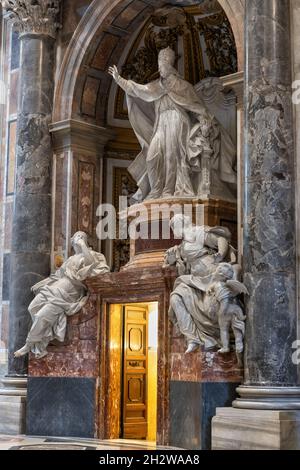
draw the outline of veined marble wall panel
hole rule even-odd
[[[89,242],[96,250],[98,247],[98,240],[96,234],[96,226],[98,222],[96,214],[97,208],[100,201],[101,169],[101,165],[98,157],[68,150],[54,155],[53,178],[53,205],[54,209],[53,218],[53,268],[57,267],[71,253],[70,238],[76,231],[85,231],[89,237]]]
[[[0,376],[6,374],[7,370],[8,324],[9,308],[8,295],[10,271],[10,260],[12,225],[12,215],[14,198],[15,166],[16,125],[18,94],[19,68],[20,51],[19,44],[18,33],[12,30],[12,23],[6,19],[2,20],[1,34],[2,57],[0,71],[0,77],[4,86],[1,90],[0,115],[0,126],[1,130],[0,143]]]
[[[91,237],[93,237],[94,221],[94,211],[95,207],[94,200],[94,194],[96,173],[96,169],[95,164],[90,162],[85,162],[79,159],[78,166],[78,230],[82,231],[86,233]]]
[[[297,179],[296,190],[296,207],[297,229],[297,255],[298,265],[297,269],[299,273],[300,247],[300,192],[299,188],[300,174],[300,104],[295,104],[294,109],[295,123],[294,127],[295,141],[295,146],[297,171],[296,175]],[[292,30],[292,44],[294,67],[294,80],[300,80],[300,0],[291,0]],[[298,332],[300,327],[300,281],[298,278]],[[299,84],[297,88],[299,89]]]
[[[85,153],[74,152],[73,155],[72,188],[72,217],[71,232],[72,234],[79,230],[86,232],[89,238],[89,243],[94,249],[98,249],[98,241],[96,233],[96,228],[98,221],[96,214],[100,199],[100,184],[101,186],[100,162],[98,157],[84,154]]]
[[[72,155],[67,151],[54,155],[53,174],[53,256],[53,269],[59,266],[67,256],[67,252],[69,247],[70,221],[70,195],[71,161]]]
[[[30,356],[29,376],[36,377],[97,377],[99,364],[99,345],[97,340],[99,333],[99,311],[96,296],[91,296],[85,307],[76,315],[69,319],[66,338],[63,344],[59,343],[52,343],[48,348],[48,355],[41,359],[35,359],[33,355]]]
[[[196,382],[231,382],[240,384],[243,380],[243,369],[238,363],[234,352],[225,355],[221,355],[216,352],[205,351],[197,351],[192,354],[185,354],[186,346],[184,336],[176,336],[175,332],[173,327],[172,332],[172,336],[170,356],[170,377],[173,381]]]

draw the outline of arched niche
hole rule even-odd
[[[194,0],[177,1],[149,0],[94,0],[86,11],[71,40],[63,60],[58,77],[54,103],[53,122],[63,121],[69,119],[82,119],[88,122],[100,124],[101,118],[97,120],[97,110],[105,105],[104,100],[110,85],[110,78],[106,73],[106,68],[109,63],[118,63],[124,49],[130,38],[154,10],[169,4],[184,6],[198,4],[202,5],[209,4],[209,0],[198,1]],[[219,0],[218,2],[225,12],[230,23],[235,39],[238,61],[238,70],[243,71],[244,0]]]
[[[168,2],[161,0],[94,0],[87,9],[75,31],[64,56],[57,78],[52,122],[51,129],[54,143],[53,212],[53,262],[70,252],[69,240],[72,232],[82,230],[87,232],[94,247],[100,248],[95,234],[98,221],[96,214],[97,207],[102,200],[104,180],[106,187],[113,184],[113,178],[127,178],[125,169],[139,147],[126,119],[121,124],[109,119],[109,115],[115,107],[116,97],[111,98],[113,86],[111,78],[107,72],[108,66],[114,64],[123,65],[122,58],[135,44],[136,39],[154,11],[167,5],[192,8],[196,5],[208,11],[212,4],[217,5],[225,12],[234,36],[237,58],[236,70],[243,71],[243,34],[244,0],[186,0],[182,1],[172,0]],[[128,159],[119,160],[119,173],[114,175],[115,163],[103,165],[104,149],[108,141],[119,141],[125,150],[128,142],[129,152]],[[113,250],[110,246],[108,259],[112,260]],[[230,74],[226,78],[230,86]],[[119,156],[114,155],[114,163]],[[113,199],[105,201],[114,203]],[[114,191],[111,187],[111,197]],[[122,132],[122,126],[126,132]]]

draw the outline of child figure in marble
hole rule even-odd
[[[249,294],[244,284],[235,279],[235,272],[231,264],[225,263],[221,263],[217,268],[212,279],[212,283],[209,287],[208,292],[209,296],[214,296],[218,304],[218,308],[217,313],[221,339],[222,347],[218,352],[224,354],[230,352],[230,333],[232,329],[235,339],[235,349],[237,354],[243,353],[243,341],[245,330],[245,325],[244,321],[246,318],[241,307],[235,298],[240,294]]]
[[[176,280],[170,299],[170,319],[175,323],[182,334],[186,337],[188,344],[187,353],[192,352],[202,345],[206,350],[221,346],[220,331],[218,320],[218,304],[216,299],[208,294],[208,289],[212,283],[214,274],[219,264],[225,261],[231,262],[235,273],[241,268],[236,263],[236,256],[234,248],[230,244],[231,232],[225,227],[194,226],[190,218],[182,215],[175,215],[170,224],[176,238],[182,238],[182,244],[167,251],[165,259],[165,266],[177,265],[179,276]]]

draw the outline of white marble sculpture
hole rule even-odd
[[[106,263],[105,257],[100,253],[93,251],[88,247],[87,240],[87,235],[83,232],[76,232],[71,241],[75,254],[67,259],[61,267],[56,272],[46,279],[33,286],[32,290],[35,296],[28,309],[32,319],[32,326],[27,337],[25,345],[19,350],[14,353],[15,357],[19,357],[24,355],[31,351],[38,358],[44,357],[47,353],[47,347],[50,341],[55,339],[61,342],[65,339],[67,320],[67,316],[71,316],[80,311],[87,301],[86,288],[83,281],[89,277],[107,273],[110,271]]]
[[[174,67],[175,59],[175,53],[170,47],[160,51],[158,59],[160,78],[146,85],[142,85],[121,77],[116,66],[110,67],[109,72],[113,77],[118,85],[126,92],[129,117],[130,122],[140,143],[142,151],[128,169],[140,188],[133,199],[138,200],[177,197],[191,197],[209,194],[211,179],[217,180],[221,183],[228,185],[236,185],[236,173],[234,169],[236,157],[236,149],[228,133],[210,113],[192,85],[181,78]]]
[[[222,347],[219,351],[221,353],[226,353],[230,352],[230,332],[233,332],[235,340],[235,349],[238,354],[243,353],[243,341],[245,330],[245,324],[244,322],[246,318],[241,307],[236,301],[236,297],[240,294],[248,294],[248,290],[241,281],[236,280],[236,274],[232,266],[227,263],[220,263],[213,276],[212,281],[208,291],[209,295],[214,296],[218,304],[218,318]]]
[[[241,269],[236,262],[236,252],[230,244],[231,235],[229,230],[223,227],[194,226],[190,218],[180,215],[175,215],[171,222],[171,226],[176,238],[182,238],[182,243],[167,251],[165,259],[165,266],[177,265],[179,276],[176,280],[170,300],[170,318],[177,326],[180,332],[186,337],[188,345],[186,353],[192,352],[202,345],[205,350],[219,348],[221,353],[228,349],[225,337],[230,325],[243,333],[243,329],[238,324],[238,318],[242,323],[238,302],[233,308],[234,298],[237,294],[238,287],[243,293],[242,284],[237,282]],[[219,284],[224,282],[219,271],[219,266],[224,266],[225,261],[230,268],[231,285],[226,285],[226,303],[222,298],[223,292]],[[242,348],[238,340],[237,352],[240,352]],[[214,288],[217,293],[213,296]]]

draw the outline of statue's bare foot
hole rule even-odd
[[[218,350],[218,353],[222,354],[226,354],[230,352],[230,349],[228,348],[222,348]]]
[[[185,350],[185,354],[188,354],[193,352],[199,348],[199,344],[195,342],[190,342],[188,345],[188,347],[186,351]]]
[[[20,349],[15,352],[14,355],[15,358],[21,357],[25,355],[30,352],[30,346],[26,345],[24,346]]]

